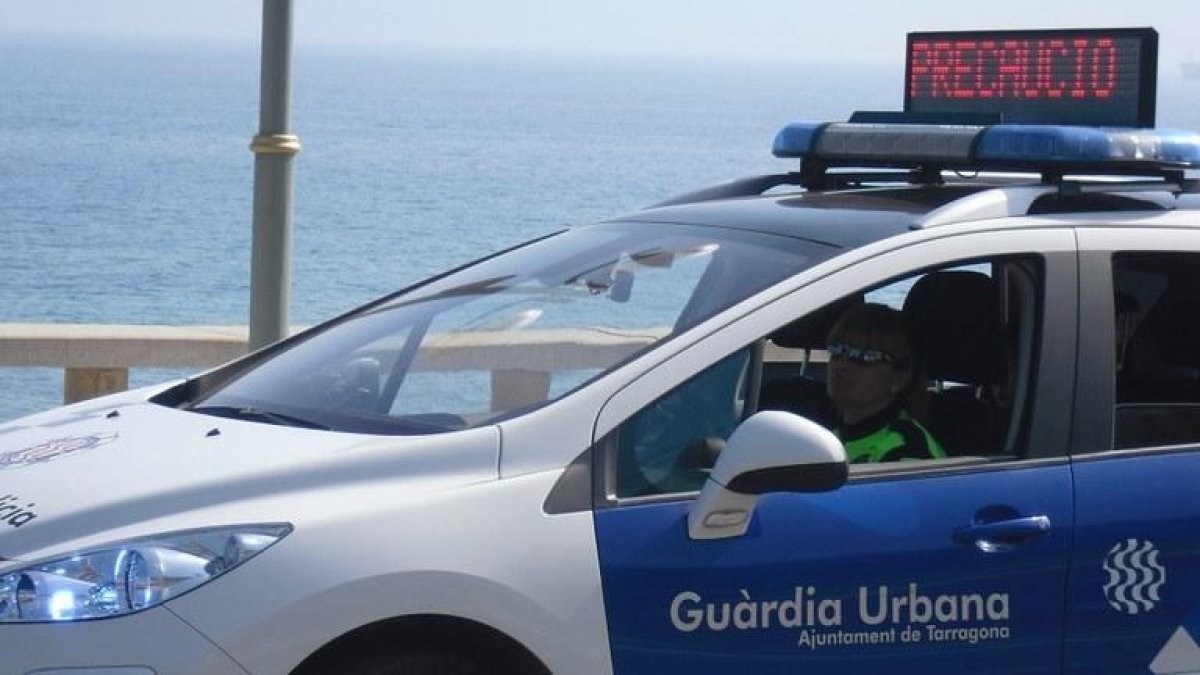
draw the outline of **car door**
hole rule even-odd
[[[595,519],[610,643],[615,673],[764,673],[977,672],[1049,673],[1061,670],[1063,603],[1073,510],[1069,466],[1064,458],[1069,416],[1061,414],[1073,381],[1075,243],[1069,232],[1045,230],[945,239],[897,251],[828,276],[706,338],[615,396],[600,417],[598,500]],[[899,287],[931,268],[983,263],[1021,255],[1037,270],[1023,337],[1014,336],[1027,350],[1010,432],[1000,453],[963,454],[945,459],[853,467],[846,486],[820,494],[775,493],[762,496],[744,535],[720,539],[690,540],[686,521],[703,476],[703,462],[678,461],[696,450],[686,439],[723,437],[756,407],[759,355],[770,349],[759,340],[797,316],[815,316],[832,301],[884,286]],[[660,478],[669,462],[638,459],[632,448],[685,447],[674,460],[674,482]],[[630,482],[622,456],[654,470]]]
[[[1112,228],[1081,229],[1081,288],[1088,289],[1080,311],[1089,331],[1082,335],[1080,396],[1077,402],[1078,432],[1072,444],[1077,503],[1076,541],[1070,575],[1066,670],[1072,673],[1200,673],[1200,502],[1195,497],[1200,478],[1200,313],[1200,238],[1194,230],[1139,228],[1135,230]]]

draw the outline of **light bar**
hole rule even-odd
[[[986,161],[1013,161],[1037,163],[1134,163],[1143,162],[1162,165],[1177,164],[1184,168],[1200,168],[1200,134],[1185,131],[1163,130],[1106,129],[1086,127],[1024,125],[998,125],[985,129],[981,135],[976,153],[978,159]]]
[[[819,125],[801,123],[787,126],[777,135],[773,151],[776,157],[799,157],[812,156],[845,160],[888,160],[903,163],[952,159],[957,162],[970,161],[972,145],[982,127],[970,126],[904,124],[877,124],[836,123]]]
[[[1200,168],[1200,133],[1171,130],[1117,129],[1051,125],[1009,125],[977,126],[908,124],[799,123],[788,125],[776,135],[772,154],[782,158],[798,158],[830,166],[885,167],[921,166],[951,168],[1059,170],[1076,168],[1099,172],[1146,171],[1154,173],[1171,170]]]

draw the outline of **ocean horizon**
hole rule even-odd
[[[294,325],[315,323],[443,270],[539,235],[627,212],[680,193],[746,175],[786,170],[794,166],[769,154],[774,133],[791,121],[845,119],[853,110],[898,110],[902,105],[901,65],[700,61],[514,54],[297,49],[293,59],[292,128],[303,144],[296,161],[290,316]],[[253,156],[247,148],[258,124],[259,53],[256,46],[128,44],[17,39],[0,45],[0,233],[0,321],[8,323],[246,324],[248,313]],[[55,406],[62,400],[62,371],[54,368],[0,369],[0,421]],[[1163,64],[1159,87],[1159,126],[1200,129],[1200,83],[1183,81],[1175,64]],[[184,372],[134,369],[132,387],[177,377]]]

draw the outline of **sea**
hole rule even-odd
[[[738,177],[795,168],[769,154],[775,131],[791,121],[844,119],[854,110],[898,110],[902,105],[902,59],[894,63],[841,63],[834,54],[817,61],[760,61],[474,52],[423,52],[296,45],[292,65],[292,129],[303,145],[296,157],[290,316],[292,325],[310,325],[437,272],[536,236],[632,211],[679,193]],[[248,321],[253,158],[247,146],[258,129],[260,54],[254,45],[4,39],[0,43],[0,323],[244,324]],[[0,368],[0,421],[61,404],[63,373],[58,368]],[[1200,129],[1200,82],[1186,81],[1165,66],[1159,82],[1159,126]],[[185,376],[186,370],[134,369],[132,387]]]

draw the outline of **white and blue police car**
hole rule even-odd
[[[27,675],[410,673],[1200,673],[1200,255],[1200,134],[1153,129],[1155,32],[1124,29],[910,35],[904,114],[863,113],[844,123],[788,125],[775,139],[774,155],[801,160],[799,169],[702,190],[625,217],[548,236],[421,283],[190,380],[73,405],[0,426],[0,672]],[[852,466],[827,421],[824,378],[831,318],[863,300],[892,305],[922,328],[929,428],[947,456]]]

